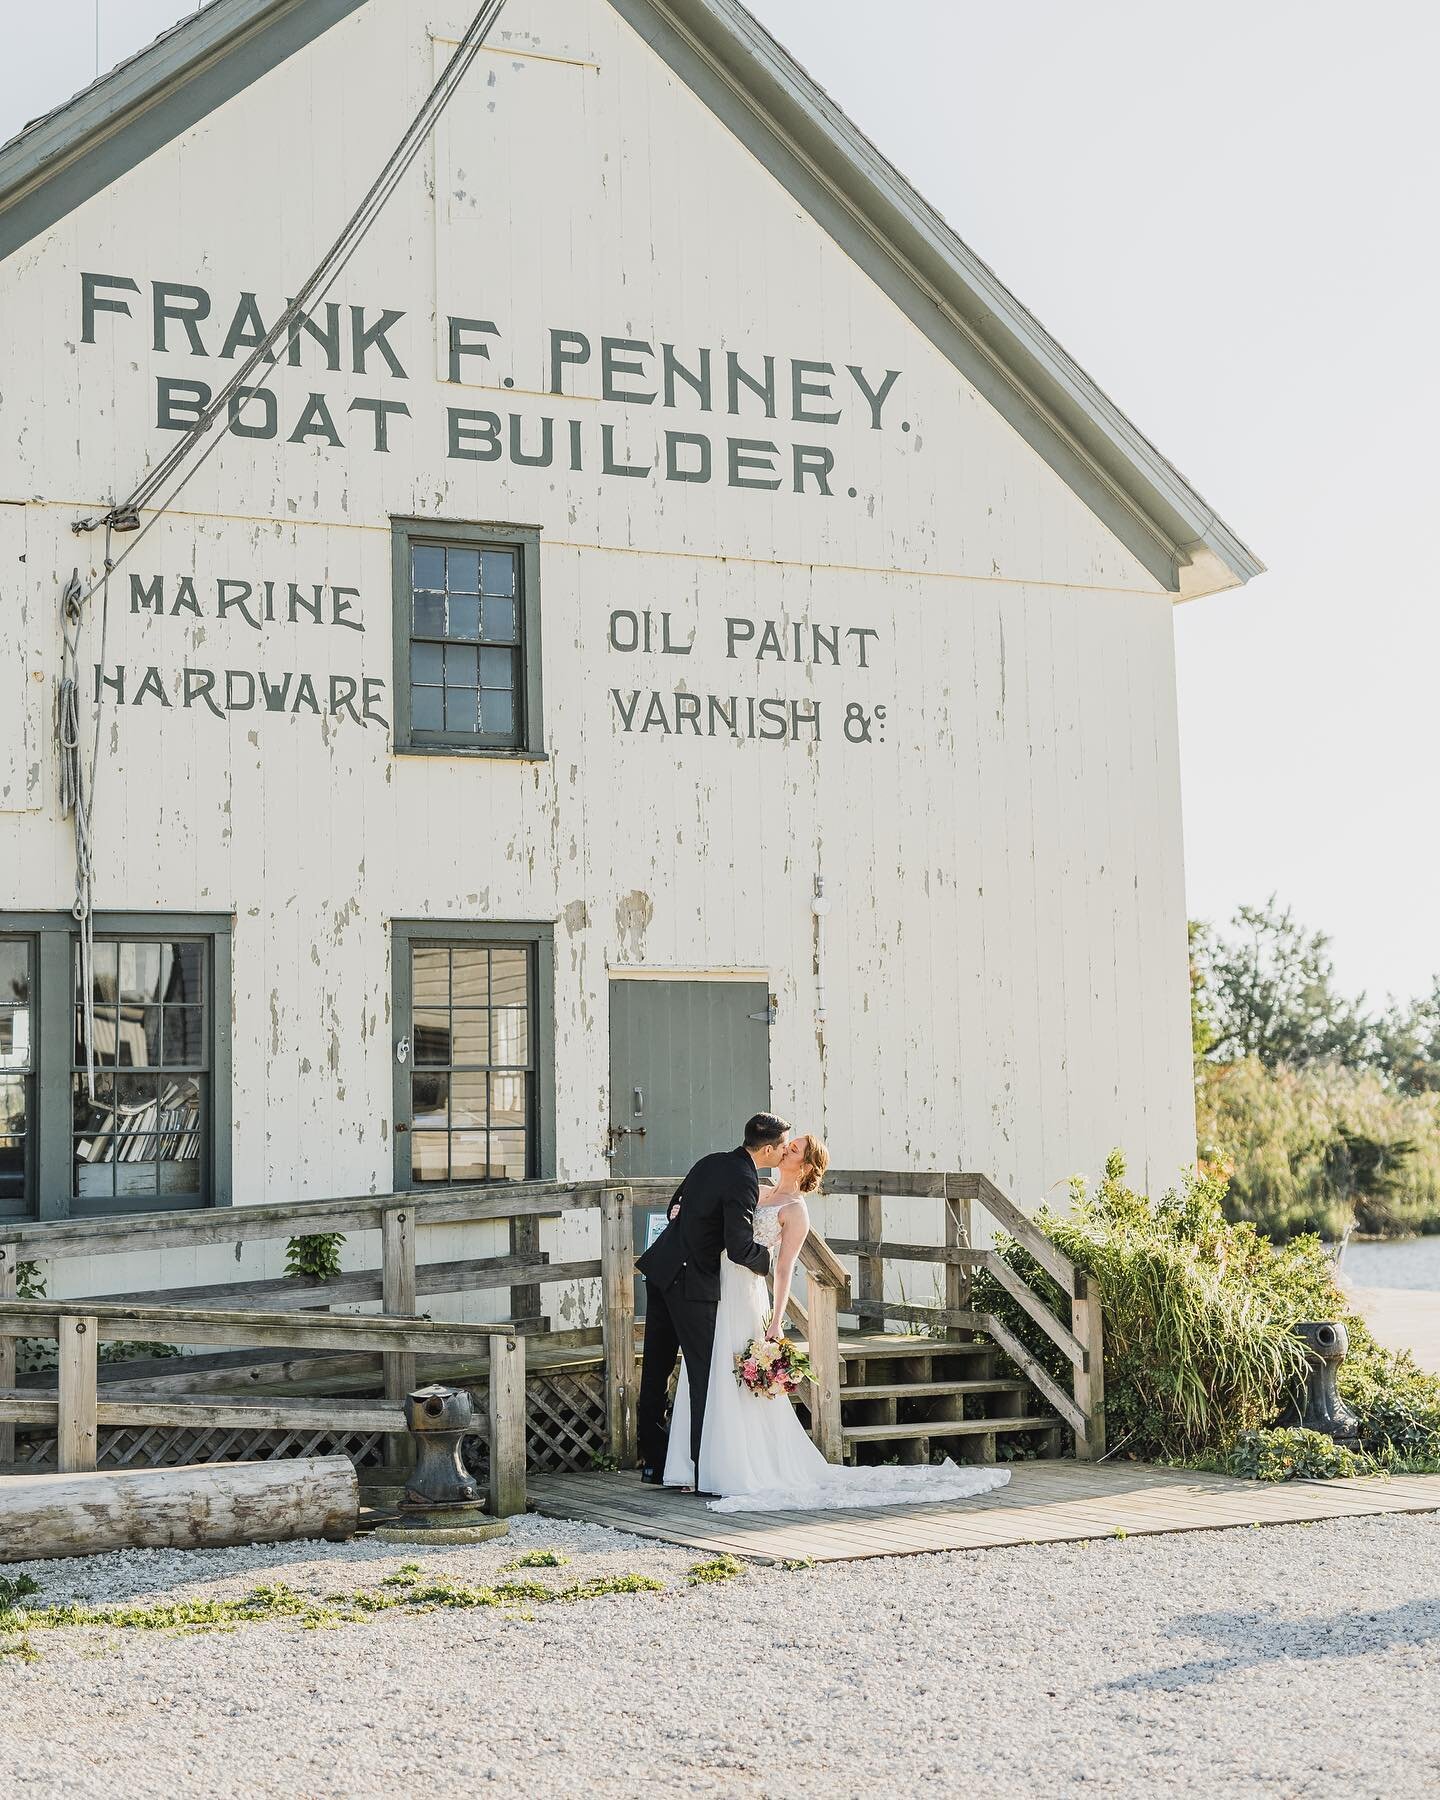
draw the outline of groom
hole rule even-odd
[[[720,1293],[721,1254],[761,1277],[770,1272],[770,1252],[753,1239],[753,1219],[759,1191],[757,1170],[777,1167],[786,1147],[791,1126],[773,1114],[759,1113],[746,1123],[742,1148],[705,1156],[690,1170],[671,1202],[667,1227],[636,1263],[646,1278],[646,1316],[637,1421],[642,1482],[663,1486],[668,1439],[665,1417],[668,1385],[678,1352],[683,1351],[691,1405],[691,1457],[698,1479],[700,1447]]]

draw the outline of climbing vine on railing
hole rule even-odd
[[[323,1281],[332,1279],[341,1273],[340,1251],[346,1240],[343,1233],[317,1233],[290,1238],[287,1243],[285,1275]]]

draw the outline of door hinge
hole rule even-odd
[[[751,1021],[765,1023],[772,1026],[776,1021],[778,1009],[776,997],[772,995],[769,1006],[763,1011],[755,1012],[748,1015]]]

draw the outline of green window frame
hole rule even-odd
[[[555,1132],[553,924],[542,922],[510,923],[392,920],[394,1186],[396,1191],[490,1184],[514,1178],[517,1132],[525,1131],[524,1179],[551,1179],[555,1166]],[[525,1021],[518,1021],[517,952],[525,956]]]
[[[393,744],[396,754],[468,755],[530,761],[544,758],[541,678],[540,533],[535,527],[395,517],[392,521],[393,666]]]
[[[96,915],[96,1092],[93,1099],[85,1086],[76,924],[69,915],[0,913],[0,947],[23,943],[29,955],[23,1194],[0,1192],[0,1218],[55,1220],[226,1206],[232,1202],[231,918],[224,914],[108,913]],[[19,1010],[12,1003],[8,1037],[14,1058]],[[0,1119],[0,1144],[17,1142]]]

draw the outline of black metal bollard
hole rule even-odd
[[[1305,1346],[1308,1366],[1303,1396],[1292,1401],[1281,1420],[1282,1424],[1295,1425],[1321,1433],[1341,1442],[1353,1442],[1359,1435],[1359,1422],[1338,1393],[1337,1372],[1348,1351],[1348,1335],[1344,1323],[1307,1321],[1296,1324],[1292,1330]]]
[[[407,1506],[447,1507],[477,1502],[478,1488],[461,1461],[461,1439],[474,1429],[474,1405],[470,1392],[433,1384],[409,1394],[404,1403],[406,1422],[415,1446],[415,1465],[407,1480],[404,1499]]]

